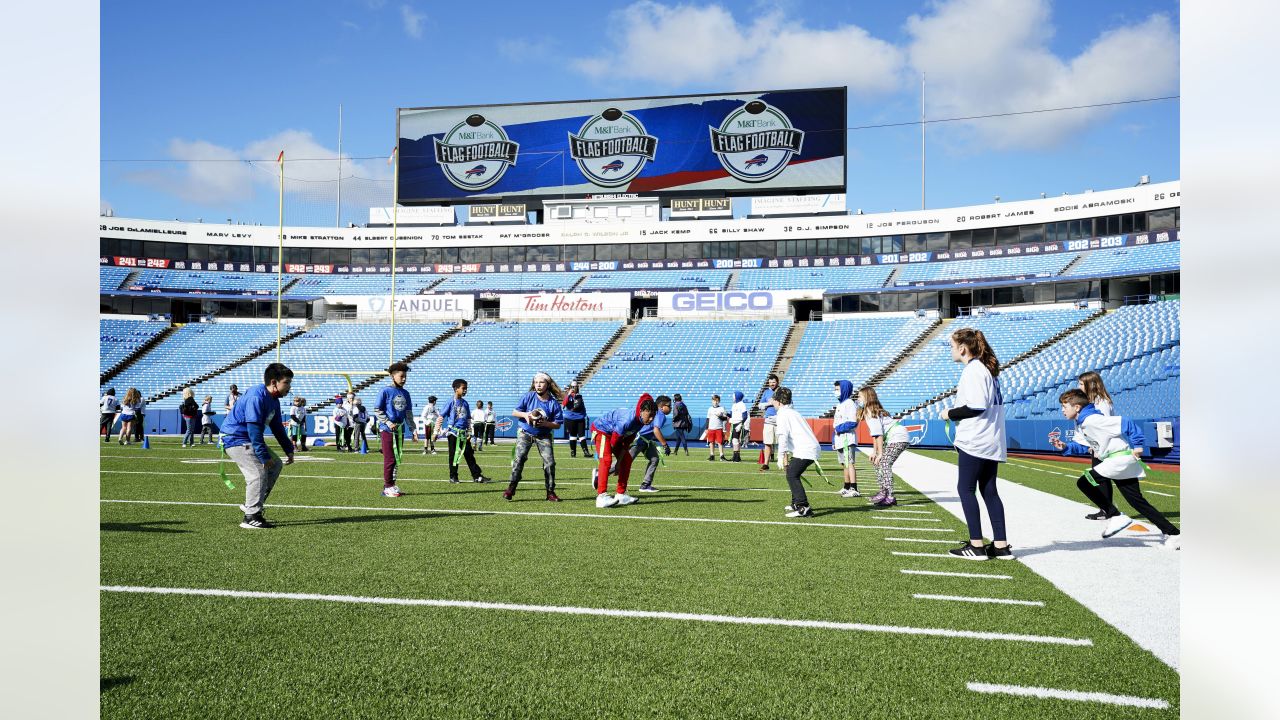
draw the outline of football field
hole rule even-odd
[[[597,510],[589,480],[592,463],[557,445],[559,503],[546,503],[536,451],[513,502],[500,497],[510,471],[510,445],[498,445],[476,455],[493,484],[449,484],[444,456],[405,451],[398,498],[381,497],[381,457],[315,448],[286,469],[266,506],[271,530],[240,529],[243,480],[232,462],[225,466],[236,490],[222,485],[215,447],[180,448],[176,439],[153,439],[150,450],[105,443],[101,449],[101,708],[103,717],[857,717],[1030,718],[1177,717],[1179,674],[1019,561],[968,562],[945,554],[966,535],[962,522],[898,480],[898,507],[883,509],[840,496],[836,455],[825,451],[822,463],[834,488],[810,470],[812,519],[783,518],[789,496],[782,472],[758,473],[753,448],[740,464],[706,461],[705,449],[666,458],[651,494],[638,493],[644,458],[633,469],[630,492],[641,500],[629,507]],[[1072,498],[1081,465],[1040,458],[1004,466],[1000,477]],[[1177,473],[1159,473],[1144,487],[1153,503],[1177,522]],[[859,485],[865,496],[875,493],[874,474],[860,457]]]

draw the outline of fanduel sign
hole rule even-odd
[[[395,316],[397,320],[434,319],[449,320],[466,319],[471,320],[474,316],[474,295],[465,295],[440,294],[442,295],[397,295],[395,299]],[[357,309],[357,317],[361,320],[372,319],[385,320],[390,319],[392,312],[392,304],[390,295],[375,295],[373,296],[336,296],[327,298],[332,302],[340,304],[354,304]]]
[[[767,316],[790,316],[792,311],[788,301],[812,296],[815,292],[805,291],[756,291],[659,292],[658,317],[680,318],[733,315],[762,317]],[[820,299],[822,290],[818,290],[815,295]]]

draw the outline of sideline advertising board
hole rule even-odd
[[[631,293],[524,293],[500,295],[500,318],[504,320],[537,319],[551,320],[556,319],[627,319],[630,312]]]

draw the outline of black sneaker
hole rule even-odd
[[[473,479],[473,482],[478,483],[488,483],[493,482],[491,478],[482,475],[482,476]]]
[[[450,483],[455,484],[460,482],[458,478],[456,477],[450,477],[448,481]]]
[[[977,547],[966,541],[961,547],[950,550],[949,553],[954,556],[969,560],[984,561],[989,559],[988,552],[985,547]]]
[[[1012,551],[1011,545],[1007,545],[1003,548],[999,548],[992,544],[986,546],[988,558],[992,559],[1009,560],[1016,559]]]
[[[1101,510],[1094,513],[1088,514],[1084,517],[1089,520],[1107,520],[1106,512]]]
[[[266,520],[260,512],[254,515],[245,515],[243,520],[240,524],[240,528],[251,529],[266,529],[275,528],[274,524]]]

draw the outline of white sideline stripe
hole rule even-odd
[[[884,540],[889,541],[914,542],[944,544],[954,544],[954,541],[948,540],[929,539],[919,538],[885,537]]]
[[[987,574],[969,573],[917,570],[903,569],[899,571],[904,574],[955,577],[979,578],[1011,580],[1012,576],[996,574]]]
[[[954,531],[943,529],[896,527],[848,524],[711,518],[625,515],[608,513],[593,514],[585,513],[539,512],[430,508],[401,506],[396,507],[343,506],[278,504],[272,503],[266,507],[277,509],[334,510],[381,512],[415,512],[449,514],[583,518],[592,519],[619,519],[736,524],[773,525],[795,527],[811,527],[878,530],[891,529],[950,533]],[[238,504],[206,502],[114,499],[101,499],[100,503],[141,504],[222,507],[239,508]]]
[[[870,516],[873,519],[888,521],[903,521],[926,522],[941,522],[941,520],[936,518],[894,517],[878,517],[874,514]]]
[[[1166,709],[1170,706],[1166,700],[1105,693],[1035,687],[968,682],[966,685],[969,690],[980,693],[993,694],[1004,694],[1047,699],[1056,699],[1158,709]]]
[[[718,490],[725,491],[783,493],[791,494],[788,488],[776,488],[676,485],[661,483],[660,489]],[[132,474],[162,476],[192,476],[209,477],[211,472],[186,472],[119,470],[100,469],[100,474]],[[299,474],[289,472],[287,478],[297,478],[351,480],[370,482],[369,477]],[[413,478],[400,475],[396,481],[401,482],[447,483],[447,480],[430,478]],[[557,486],[579,486],[590,487],[593,483],[557,480]],[[340,460],[333,464],[343,464]],[[210,464],[218,461],[214,460]]]
[[[247,591],[219,589],[174,588],[127,586],[100,586],[102,592],[114,592],[263,599],[309,600],[361,604],[440,607],[596,616],[615,618],[661,619],[748,625],[779,626],[989,640],[994,640],[1078,646],[1093,646],[1091,639],[1028,635],[975,631],[841,622],[674,612],[633,610],[418,598],[393,598],[341,595]]]
[[[894,509],[882,509],[877,510],[877,513],[895,513],[918,514],[923,514],[932,515],[932,511],[922,510]]]
[[[1067,477],[1078,477],[1078,475],[1051,470],[1046,469],[1038,466],[1025,464],[1015,460],[1009,460],[1008,464],[1019,468]]]
[[[1045,603],[1042,601],[1033,601],[999,598],[968,597],[962,596],[934,595],[930,594],[913,594],[913,598],[935,600],[968,602],[973,603],[985,603],[1019,605],[1029,606],[1044,607]]]
[[[900,556],[924,557],[939,558],[964,559],[957,556],[946,553],[909,552],[897,551],[891,551],[891,555]]]
[[[1148,489],[1144,492],[1154,495],[1169,497],[1177,497],[1176,495],[1158,491]]]

